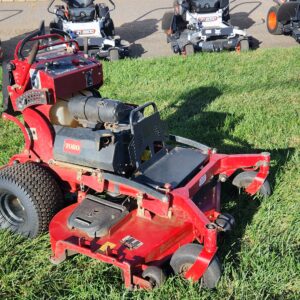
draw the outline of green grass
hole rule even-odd
[[[192,284],[175,277],[169,279],[163,287],[152,292],[128,292],[123,287],[119,270],[82,256],[77,256],[57,266],[52,266],[48,260],[50,253],[48,234],[30,241],[0,231],[0,299],[270,299],[300,299],[300,115],[299,71],[300,47],[291,49],[261,50],[239,55],[232,53],[198,55],[188,58],[175,57],[146,60],[131,60],[104,64],[105,84],[101,90],[103,95],[129,102],[141,103],[153,100],[157,103],[164,119],[168,122],[170,131],[218,148],[221,153],[253,153],[264,150],[272,153],[272,168],[270,177],[273,193],[269,199],[251,199],[231,193],[226,185],[223,196],[223,208],[236,216],[237,226],[231,235],[221,240],[219,252],[224,268],[224,274],[216,291],[206,291],[197,284]],[[17,128],[11,124],[0,121],[0,164],[6,163],[10,156],[22,149],[22,139]]]

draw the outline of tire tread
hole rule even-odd
[[[0,181],[11,183],[18,186],[28,197],[38,215],[38,229],[34,236],[38,235],[44,232],[48,231],[49,224],[52,218],[62,206],[63,202],[63,197],[61,189],[53,176],[47,169],[35,163],[25,163],[6,167],[0,171]],[[0,216],[0,229],[3,224],[3,216]],[[15,226],[10,226],[14,228],[7,228],[14,231]],[[33,237],[31,232],[29,236]]]

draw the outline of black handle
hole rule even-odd
[[[116,6],[114,2],[112,1],[114,0],[109,0],[110,4],[111,3],[113,7],[114,8],[109,11],[111,11],[115,10]]]
[[[57,15],[49,9],[51,8],[51,7],[55,1],[56,0],[51,0],[49,5],[47,9],[48,12],[52,14]]]
[[[68,41],[72,39],[71,35],[65,31],[55,28],[51,28],[50,31],[51,34],[57,34],[61,36],[67,40]]]
[[[144,104],[140,106],[139,106],[131,111],[129,120],[130,122],[131,130],[133,127],[133,123],[134,117],[138,112],[142,112],[143,113],[145,109],[146,108],[150,106],[152,106],[154,110],[154,112],[158,112],[157,105],[153,102],[148,102]]]
[[[37,54],[39,50],[40,43],[38,40],[33,46],[31,51],[28,57],[28,64],[31,65],[32,65],[36,58]]]
[[[23,52],[24,46],[33,38],[39,35],[41,33],[38,31],[36,31],[24,38],[24,40],[23,40],[21,45],[18,51],[18,57],[22,59],[23,60],[25,59],[22,52]]]
[[[24,38],[19,48],[18,53],[18,57],[22,59],[23,60],[25,59],[22,52],[26,44],[33,38],[37,36],[45,34],[45,23],[46,22],[42,21],[40,26],[39,29],[31,34]]]

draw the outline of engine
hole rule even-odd
[[[55,130],[56,134],[54,146],[54,159],[64,162],[90,167],[96,168],[121,174],[127,174],[132,168],[129,153],[129,145],[131,141],[131,134],[129,120],[130,113],[134,107],[123,103],[121,101],[97,97],[90,92],[82,93],[82,92],[66,100],[58,101],[51,111],[51,117]]]
[[[90,22],[94,20],[99,17],[101,18],[105,18],[106,20],[110,18],[110,15],[108,6],[102,3],[98,4],[94,4],[94,0],[71,1],[66,0],[64,1],[68,6],[68,20],[72,22]],[[65,9],[61,10],[62,16],[66,15],[65,14],[63,10]]]
[[[53,126],[55,133],[53,156],[55,160],[87,167],[97,168],[121,174],[125,174],[132,169],[128,149],[131,138],[129,119],[130,113],[134,107],[115,100],[100,97],[98,90],[103,81],[101,64],[91,59],[72,54],[52,59],[52,52],[46,52],[38,55],[38,64],[30,70],[32,89],[17,99],[15,108],[21,111],[30,106],[49,103],[51,107],[49,113],[50,122]]]
[[[75,0],[77,1],[71,0],[63,0],[63,2],[64,2],[70,7],[78,8],[82,8],[87,7],[93,4],[94,2],[94,0]]]
[[[54,34],[47,50],[42,49],[38,50],[38,43],[33,63],[28,64],[28,60],[15,60],[10,63],[9,68],[5,68],[3,76],[8,85],[4,103],[8,103],[4,109],[14,115],[22,114],[27,110],[32,111],[39,116],[44,116],[42,120],[38,121],[31,120],[31,124],[27,124],[33,147],[37,145],[37,153],[43,160],[44,156],[49,155],[46,159],[50,158],[61,162],[113,172],[119,174],[126,174],[133,169],[129,153],[129,145],[132,140],[130,121],[130,115],[135,106],[126,104],[120,101],[100,97],[98,90],[103,83],[103,72],[101,63],[83,55],[71,40],[66,48],[67,41],[61,39]],[[14,84],[21,86],[26,67],[28,74],[24,77],[26,81],[24,85],[27,89],[20,93],[14,88]],[[53,138],[52,142],[45,141],[45,131],[47,136]],[[39,125],[43,121],[47,124],[43,127]],[[20,68],[21,62],[25,65]],[[48,36],[44,37],[48,42]]]
[[[229,0],[190,0],[190,4],[191,12],[196,13],[208,13],[215,12],[219,9],[223,9],[227,6],[229,5]]]

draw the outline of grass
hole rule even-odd
[[[172,132],[213,146],[226,153],[252,153],[264,150],[272,153],[272,168],[270,178],[273,194],[267,199],[250,199],[233,193],[225,186],[223,197],[223,208],[235,215],[238,224],[231,235],[221,240],[219,253],[223,266],[224,274],[216,291],[206,291],[197,284],[192,284],[175,277],[169,279],[163,287],[152,292],[129,292],[123,288],[120,273],[118,269],[78,255],[58,266],[52,266],[48,260],[50,253],[48,234],[33,240],[26,240],[0,231],[0,299],[179,299],[300,299],[300,293],[300,133],[299,65],[300,57],[300,48],[286,49],[260,50],[239,55],[232,53],[209,54],[186,58],[175,57],[145,60],[131,60],[104,64],[105,84],[101,91],[103,95],[129,102],[141,103],[153,100],[157,103],[164,119]],[[22,138],[17,128],[11,124],[0,121],[0,164],[6,163],[10,156],[22,148]]]

